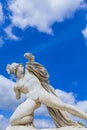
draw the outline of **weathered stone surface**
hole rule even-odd
[[[22,126],[10,126],[5,130],[87,130],[87,128],[83,128],[71,127],[66,127],[56,128],[42,129],[36,129],[32,127]]]
[[[35,129],[34,128],[29,126],[30,127],[26,126],[10,126],[5,130],[37,130]]]

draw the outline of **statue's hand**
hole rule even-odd
[[[21,98],[21,94],[20,90],[17,90],[15,91],[16,97],[17,100]]]
[[[19,88],[15,86],[14,89],[15,95],[16,93],[16,98],[17,100],[21,98],[21,92]]]

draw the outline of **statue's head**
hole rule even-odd
[[[21,77],[22,74],[24,74],[24,65],[20,63],[11,63],[13,64],[8,64],[6,68],[6,69],[9,75],[10,74],[14,74],[18,77]],[[25,53],[24,56],[26,58],[31,62],[34,62],[34,56],[30,53]]]
[[[20,75],[24,73],[24,65],[19,63],[11,63],[13,64],[8,64],[6,68],[6,69],[9,75],[10,74],[15,74],[17,76],[19,73]]]

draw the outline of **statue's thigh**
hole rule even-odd
[[[33,114],[36,107],[36,105],[35,101],[32,100],[28,98],[25,102],[19,105],[13,114],[11,118],[12,119],[17,118],[15,119],[19,119]]]

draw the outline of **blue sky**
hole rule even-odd
[[[18,104],[16,104],[16,100],[14,99],[9,103],[10,101],[12,89],[13,84],[12,77],[7,74],[6,69],[6,65],[9,63],[16,62],[27,63],[23,56],[25,52],[30,52],[34,54],[36,61],[44,65],[47,69],[49,73],[50,77],[49,79],[52,86],[56,89],[57,93],[62,99],[61,95],[65,94],[65,99],[68,99],[64,102],[74,105],[79,108],[82,106],[85,106],[81,109],[87,113],[87,55],[87,26],[86,28],[87,20],[87,5],[86,1],[82,0],[76,0],[78,1],[73,0],[69,1],[70,0],[63,1],[65,0],[58,1],[60,0],[42,0],[42,2],[39,0],[36,2],[33,0],[19,0],[21,1],[15,0],[11,1],[1,0],[0,3],[0,83],[0,97],[1,101],[0,110],[1,120],[4,119],[3,123],[7,125],[8,119],[15,108]],[[5,93],[8,90],[10,94],[9,98],[3,97],[8,99],[4,100],[2,96],[9,96]],[[71,99],[66,98],[69,94]],[[18,103],[22,102],[22,100],[18,102]],[[43,105],[41,109],[44,109]],[[42,115],[44,115],[45,109]],[[12,101],[14,101],[14,106]],[[7,105],[7,101],[9,105]],[[2,128],[3,130],[6,128]],[[12,104],[14,107],[13,109]],[[49,123],[51,124],[48,119]],[[6,89],[6,91],[3,90]],[[45,120],[42,121],[45,122]]]

